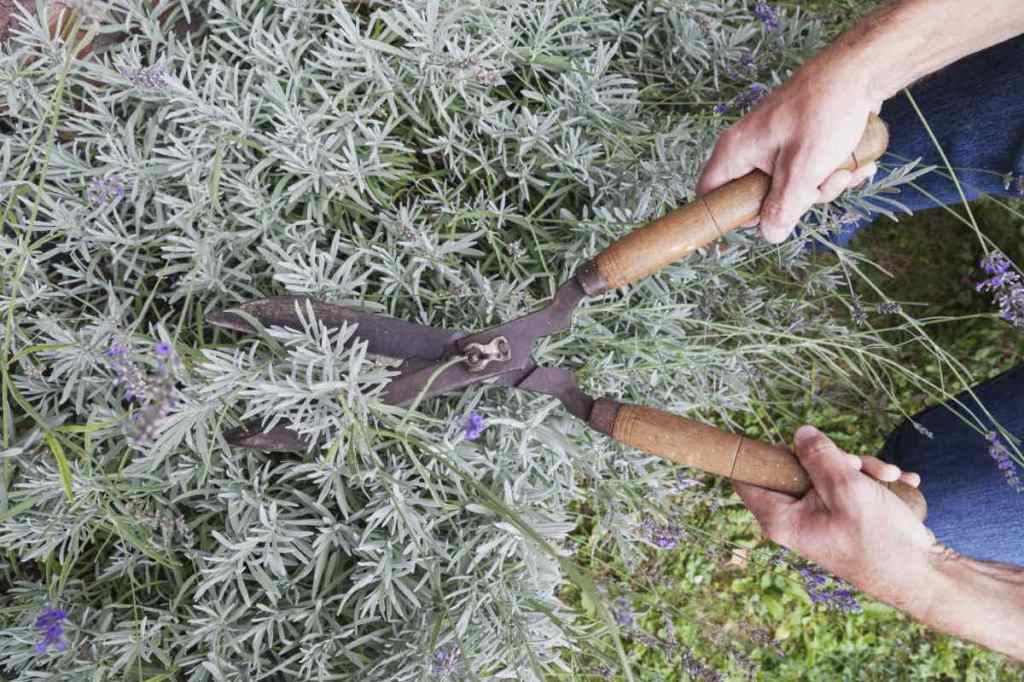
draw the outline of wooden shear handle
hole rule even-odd
[[[800,497],[812,487],[808,476],[795,455],[787,448],[754,440],[676,415],[649,407],[624,404],[604,397],[594,402],[588,425],[623,443],[673,462],[773,490]],[[898,481],[881,484],[896,494],[922,522],[928,513],[926,500],[917,488]]]
[[[680,259],[696,249],[707,245],[756,218],[771,187],[771,178],[760,170],[756,170],[731,182],[641,228],[635,230],[606,248],[587,267],[591,275],[583,282],[588,295],[595,295],[633,283]],[[871,113],[865,132],[850,159],[841,169],[853,170],[878,159],[886,150],[889,138],[886,123]]]

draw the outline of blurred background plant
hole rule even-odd
[[[110,49],[78,59],[51,31],[47,3],[15,26],[0,51],[2,206],[0,324],[0,542],[7,560],[0,570],[0,672],[10,679],[269,680],[578,679],[877,679],[1013,676],[1000,658],[925,631],[764,541],[728,484],[619,447],[581,427],[550,400],[482,387],[405,412],[375,402],[389,366],[315,321],[245,340],[204,327],[204,314],[256,296],[302,293],[449,328],[476,329],[527,311],[604,244],[687,199],[717,134],[867,5],[812,7],[740,0],[367,2],[316,0],[173,2],[116,1],[103,13],[68,2],[89,32],[118,38]],[[997,249],[1019,259],[1020,219],[1001,206],[983,212],[983,239],[953,218],[871,230],[853,250],[813,251],[843,219],[926,170],[910,165],[818,211],[800,237],[775,247],[741,233],[623,292],[586,304],[572,331],[539,347],[541,360],[577,367],[589,390],[669,409],[782,442],[799,422],[813,421],[850,448],[869,452],[905,416],[1019,360],[1019,336],[975,289],[978,260]],[[300,458],[228,449],[218,433],[248,418],[293,420],[325,445]],[[981,438],[994,425],[966,413]],[[914,229],[947,235],[922,243]]]

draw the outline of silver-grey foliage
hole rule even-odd
[[[385,407],[373,399],[390,376],[388,363],[344,342],[357,330],[328,330],[309,314],[301,329],[268,329],[261,337],[239,338],[203,328],[203,314],[255,297],[289,291],[449,328],[479,328],[527,311],[603,245],[692,196],[696,176],[726,118],[711,109],[756,81],[770,86],[822,44],[822,26],[811,16],[790,12],[779,31],[765,30],[744,1],[428,0],[347,3],[336,0],[209,0],[186,9],[206,17],[202,36],[175,36],[141,0],[116,0],[106,25],[131,30],[132,38],[98,58],[72,61],[36,19],[0,49],[1,118],[0,353],[4,369],[0,543],[14,563],[36,559],[46,575],[14,584],[4,598],[0,664],[25,679],[410,680],[436,678],[539,680],[571,666],[582,639],[607,627],[581,617],[558,598],[567,577],[558,556],[577,521],[576,503],[591,501],[596,531],[615,535],[627,560],[639,541],[626,526],[667,504],[677,470],[586,431],[550,399],[482,387],[408,411]],[[776,248],[741,233],[623,292],[583,305],[572,331],[537,348],[542,361],[577,367],[589,390],[729,422],[773,391],[808,388],[810,369],[836,377],[858,374],[882,385],[902,371],[877,332],[832,317],[849,290],[847,268],[809,262],[803,237]],[[174,372],[176,399],[151,440],[133,439],[131,411],[109,351],[115,342],[143,376]],[[249,418],[292,421],[325,444],[301,457],[271,457],[228,448],[219,432]],[[68,609],[67,651],[35,652],[33,618],[47,602]],[[462,428],[471,410],[486,419],[481,439],[468,441]],[[163,367],[152,347],[169,342],[177,361]],[[826,232],[849,207],[819,210]],[[754,70],[735,75],[747,53],[757,55]]]

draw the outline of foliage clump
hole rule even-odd
[[[635,566],[648,529],[664,527],[679,471],[587,431],[548,398],[482,386],[405,412],[375,401],[393,368],[352,341],[355,329],[329,329],[309,314],[301,327],[240,338],[204,326],[204,315],[267,294],[300,294],[448,328],[477,329],[529,311],[600,247],[691,197],[702,160],[746,93],[765,91],[822,44],[823,27],[812,17],[734,0],[624,2],[255,0],[164,3],[159,13],[141,0],[119,0],[97,28],[128,35],[105,52],[80,59],[38,19],[22,24],[0,48],[2,209],[0,307],[3,484],[0,488],[0,543],[7,552],[0,660],[6,671],[59,679],[330,679],[413,680],[433,677],[531,680],[615,665],[615,623],[594,587],[569,558],[569,538],[585,506],[593,532],[626,566]],[[845,206],[820,208],[802,236],[776,248],[739,233],[627,290],[583,305],[573,330],[538,347],[539,361],[576,367],[589,390],[736,425],[772,397],[816,389],[821,377],[865,377],[883,388],[904,370],[885,356],[891,347],[876,328],[850,323],[855,260],[819,262],[807,248],[871,197],[912,176],[899,172],[854,194]],[[276,457],[228,447],[220,431],[248,419],[290,423],[322,445],[301,457]],[[38,614],[60,608],[63,646],[36,648]],[[561,598],[567,581],[580,588],[595,618]],[[203,30],[178,34],[168,28],[180,16]]]

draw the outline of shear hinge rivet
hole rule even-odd
[[[474,372],[483,371],[492,361],[505,362],[511,359],[511,348],[507,338],[499,335],[486,344],[476,343],[467,344],[464,349],[466,365],[469,371]]]

